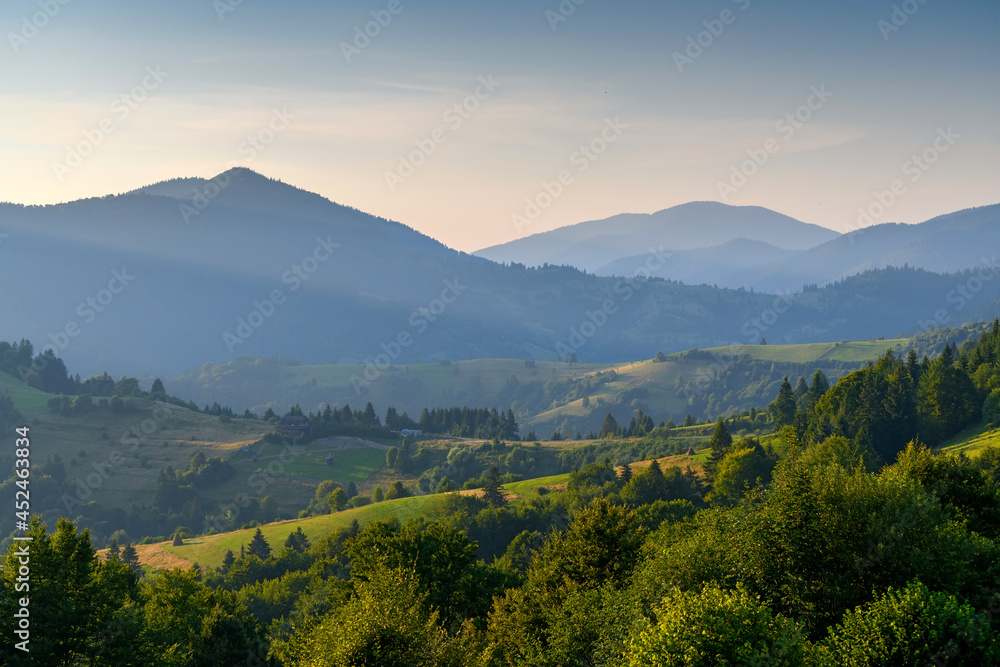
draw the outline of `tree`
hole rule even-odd
[[[618,479],[621,486],[625,486],[633,477],[631,468],[629,463],[625,463],[622,467],[622,472]]]
[[[384,501],[384,493],[381,485],[376,485],[373,491],[372,496],[372,500],[377,503]]]
[[[132,572],[138,574],[142,572],[137,552],[130,541],[122,550],[121,555],[121,562],[128,567]]]
[[[713,491],[705,498],[714,505],[733,505],[742,498],[747,488],[754,488],[758,483],[767,484],[770,480],[775,461],[768,456],[758,442],[751,439],[745,441],[736,449],[726,454],[717,466],[713,481]]]
[[[0,623],[5,639],[0,648],[0,663],[7,665],[58,665],[95,664],[98,655],[107,655],[122,643],[136,641],[130,632],[118,637],[107,637],[107,630],[113,619],[138,602],[137,577],[123,564],[113,560],[101,561],[93,548],[88,530],[78,531],[70,521],[59,519],[54,532],[49,534],[42,519],[37,516],[31,519],[26,535],[31,542],[15,542],[4,555],[0,576]],[[30,654],[17,650],[14,644],[27,638],[15,635],[14,630],[23,627],[15,616],[21,610],[21,597],[28,597],[30,618]],[[27,581],[21,569],[30,566],[30,574]]]
[[[310,542],[300,526],[296,531],[290,533],[284,544],[285,547],[293,550],[299,553],[305,553],[311,546]]]
[[[402,481],[397,481],[393,482],[393,483],[385,494],[385,500],[391,500],[399,498],[403,498],[411,496],[412,494],[410,490],[406,488]]]
[[[732,449],[733,440],[721,416],[717,421],[710,440],[709,445],[711,452],[706,467],[706,472],[712,477],[718,465]]]
[[[941,664],[974,666],[996,664],[1000,658],[1000,643],[996,632],[991,630],[988,617],[976,613],[975,608],[946,593],[932,591],[918,580],[901,589],[890,589],[871,604],[846,612],[841,623],[831,630],[829,637],[821,645],[821,654],[833,664],[848,665],[906,665]]]
[[[797,406],[793,390],[787,376],[784,378],[777,397],[768,407],[768,410],[771,415],[776,427],[780,428],[794,423]]]
[[[153,381],[150,393],[156,395],[164,395],[165,397],[166,391],[164,385],[161,379],[157,378]]]
[[[327,502],[332,512],[337,512],[342,511],[346,507],[348,500],[346,492],[342,488],[337,487],[327,496]]]
[[[246,553],[252,556],[256,556],[262,560],[267,560],[271,554],[271,548],[264,537],[260,528],[257,528],[247,548]]]
[[[614,437],[618,430],[618,423],[611,413],[609,411],[603,421],[600,433],[600,438],[607,438]]]
[[[505,493],[501,487],[499,471],[496,467],[491,467],[486,479],[486,483],[483,489],[483,500],[492,507],[496,508],[505,506],[507,503]]]
[[[806,403],[807,411],[812,412],[819,401],[826,393],[829,389],[829,382],[825,375],[819,368],[815,370],[806,398]]]
[[[461,646],[460,638],[450,639],[440,626],[438,612],[432,610],[412,573],[399,569],[386,569],[370,579],[355,582],[353,596],[343,604],[302,627],[287,641],[276,640],[273,649],[283,664],[295,667],[318,665],[360,666],[365,665],[405,666],[414,665],[457,665],[468,648]]]
[[[263,629],[237,598],[209,588],[201,582],[199,570],[193,567],[186,570],[176,569],[156,573],[144,591],[145,604],[143,610],[144,638],[158,658],[146,664],[183,665],[193,667],[246,664],[248,655],[264,655],[267,651]]]
[[[984,419],[991,425],[997,425],[1000,421],[1000,389],[994,389],[985,400],[982,410]]]
[[[233,552],[229,549],[227,549],[222,563],[221,572],[224,573],[228,572],[236,560]]]
[[[657,667],[669,665],[778,665],[796,666],[804,664],[804,636],[794,621],[772,613],[768,606],[741,587],[732,592],[713,585],[707,585],[700,592],[675,589],[662,601],[654,623],[647,621],[644,629],[633,639],[629,652],[628,667]]]

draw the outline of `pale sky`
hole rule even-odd
[[[306,1],[208,0],[191,1],[7,0],[0,9],[0,200],[40,205],[123,191],[178,176],[213,176],[236,163],[379,216],[402,222],[466,252],[572,223],[628,212],[651,212],[697,199],[759,205],[843,232],[858,227],[858,207],[870,208],[896,181],[899,194],[872,222],[919,222],[939,214],[1000,201],[1000,4],[996,0],[850,1],[835,3],[747,0],[649,2],[594,0],[480,2],[433,0]],[[752,153],[760,163],[744,166],[749,178],[730,179]],[[534,215],[525,199],[546,205]],[[933,165],[910,162],[924,153]]]

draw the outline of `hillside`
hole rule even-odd
[[[783,248],[763,242],[740,238],[717,245],[690,250],[670,250],[662,264],[650,270],[652,276],[678,281],[688,284],[710,284],[731,287],[742,287],[731,276],[735,273],[779,261],[795,255],[796,251]],[[617,259],[595,270],[596,275],[607,276],[625,276],[633,274],[637,268],[646,266],[646,257],[641,255]]]
[[[564,264],[592,272],[599,271],[616,260],[648,254],[652,248],[667,252],[706,248],[741,239],[760,242],[786,250],[803,250],[840,236],[836,231],[805,223],[764,208],[749,206],[737,207],[714,202],[693,202],[648,214],[624,214],[601,220],[584,222],[529,236],[503,244],[479,250],[475,254],[498,262],[517,262],[531,267],[545,264]]]
[[[951,273],[970,268],[985,271],[990,277],[997,273],[996,260],[991,249],[1000,246],[1000,204],[970,209],[936,217],[919,224],[882,224],[860,229],[790,257],[761,266],[737,271],[719,281],[719,285],[753,285],[756,289],[768,291],[788,285],[825,284],[868,270],[907,265],[941,273]]]
[[[669,354],[663,362],[648,360],[615,364],[598,364],[490,359],[392,366],[364,384],[366,367],[358,364],[300,365],[283,360],[242,358],[226,364],[211,364],[167,382],[170,393],[192,398],[197,404],[217,400],[240,411],[247,408],[260,414],[269,407],[279,412],[296,403],[308,411],[320,411],[325,404],[360,407],[370,400],[380,416],[391,406],[417,420],[423,407],[462,405],[512,406],[522,426],[522,436],[532,429],[546,437],[556,430],[585,433],[598,427],[608,411],[627,422],[633,410],[640,407],[658,421],[672,418],[679,423],[688,413],[704,419],[715,415],[720,406],[707,399],[712,395],[744,394],[720,411],[758,407],[770,400],[784,374],[809,376],[819,367],[833,379],[894,347],[909,345],[909,339],[887,341],[708,348],[698,352]],[[774,369],[768,363],[764,377],[737,377],[734,354],[758,361],[779,362]],[[683,391],[692,382],[698,384],[697,391]],[[691,402],[692,392],[706,398]]]
[[[888,271],[819,291],[775,299],[774,295],[645,279],[642,269],[625,278],[600,277],[564,267],[503,266],[452,250],[402,224],[371,216],[241,168],[207,181],[174,181],[129,193],[50,206],[0,205],[0,230],[6,235],[0,281],[20,288],[0,291],[0,339],[27,338],[55,349],[77,372],[171,376],[214,362],[277,355],[307,364],[364,363],[375,373],[388,364],[485,358],[569,359],[602,364],[736,342],[753,345],[765,334],[770,342],[789,344],[899,336],[929,319],[926,294],[941,294],[943,301],[960,277]],[[993,281],[976,294],[977,307],[1000,296],[1000,283]],[[986,317],[991,314],[967,308],[950,314],[951,320]],[[727,226],[744,219],[725,208]],[[782,315],[764,327],[753,324],[780,311]],[[781,218],[776,229],[802,224]],[[798,282],[782,285],[782,291],[802,288]],[[178,195],[191,185],[190,198]]]

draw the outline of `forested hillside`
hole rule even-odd
[[[390,518],[346,525],[320,538],[286,523],[287,539],[268,541],[259,530],[215,566],[152,572],[140,569],[133,546],[113,545],[106,559],[97,559],[89,536],[65,521],[52,528],[33,522],[33,658],[67,662],[110,661],[116,664],[273,664],[530,665],[553,664],[634,665],[689,664],[684,655],[699,655],[704,664],[994,664],[1000,637],[1000,449],[988,446],[975,457],[938,454],[927,448],[970,425],[1000,421],[1000,320],[973,342],[944,348],[935,359],[889,354],[831,385],[821,371],[795,389],[785,380],[767,408],[715,423],[698,468],[621,461],[630,443],[649,442],[654,432],[609,425],[604,442],[558,485],[504,490],[501,467],[506,466],[503,428],[480,451],[494,462],[474,495],[440,491],[418,519],[402,524]],[[8,624],[13,615],[16,554],[13,546],[5,559],[3,612]],[[343,489],[326,486],[328,512],[342,511]],[[29,664],[7,646],[8,664]],[[758,435],[733,437],[752,426]]]

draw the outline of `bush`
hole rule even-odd
[[[901,590],[890,589],[874,602],[846,613],[840,625],[831,629],[829,636],[820,646],[820,654],[829,665],[913,665],[938,664],[978,666],[997,663],[1000,656],[997,646],[997,633],[991,631],[987,617],[977,614],[974,608],[945,593],[933,592],[916,580]]]
[[[632,667],[683,665],[803,665],[806,641],[794,621],[773,614],[766,604],[748,594],[745,590],[726,591],[709,584],[700,592],[682,592],[677,589],[662,601],[655,624],[649,623],[632,643],[628,665]]]

